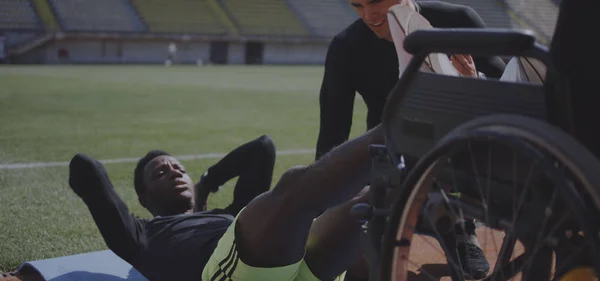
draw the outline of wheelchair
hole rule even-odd
[[[385,136],[385,145],[370,147],[372,153],[371,202],[354,206],[353,211],[363,223],[363,246],[369,269],[369,281],[454,280],[473,280],[462,270],[455,243],[457,227],[464,227],[464,221],[476,221],[478,240],[490,239],[496,255],[484,250],[492,269],[483,280],[570,281],[593,281],[600,275],[600,244],[598,224],[600,216],[600,161],[572,136],[574,126],[569,98],[568,83],[551,60],[547,49],[536,42],[534,35],[527,31],[491,29],[457,29],[450,31],[435,29],[417,30],[406,37],[403,47],[414,56],[387,100],[382,120]],[[528,84],[449,76],[420,72],[419,68],[430,53],[455,53],[535,58],[547,66],[547,80],[554,83]],[[424,246],[437,247],[440,258],[427,257],[420,260],[437,261],[438,265],[420,264],[413,259]],[[395,199],[391,205],[385,202],[391,195]]]

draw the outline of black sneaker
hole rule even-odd
[[[472,221],[466,221],[464,224],[464,230],[462,224],[457,224],[455,228],[456,234],[456,239],[458,255],[461,263],[462,269],[466,279],[471,280],[477,280],[485,278],[489,274],[490,266],[485,256],[475,233],[475,223]]]

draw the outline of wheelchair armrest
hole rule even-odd
[[[429,53],[461,54],[484,55],[489,56],[494,55],[519,56],[534,48],[536,40],[533,32],[526,30],[467,28],[445,29],[447,28],[434,28],[417,30],[409,34],[405,39],[403,44],[406,51],[414,55],[424,52]]]

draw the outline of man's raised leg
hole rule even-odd
[[[383,143],[382,129],[378,126],[359,137],[342,144],[309,166],[296,167],[287,171],[273,189],[252,201],[240,214],[237,221],[235,237],[237,250],[241,261],[250,266],[257,267],[281,267],[299,262],[305,256],[305,249],[313,219],[326,209],[334,207],[351,199],[364,187],[369,178],[369,173],[371,166],[371,156],[368,147],[370,143]],[[354,247],[361,247],[358,243]]]
[[[316,219],[311,228],[306,248],[305,261],[310,272],[320,280],[332,280],[353,266],[357,266],[361,259],[363,252],[361,248],[361,236],[363,223],[358,221],[356,217],[351,214],[351,210],[353,206],[359,203],[368,203],[370,196],[369,189],[367,187],[354,198],[336,207],[329,209]],[[363,273],[363,277],[368,277],[368,271]],[[298,278],[302,281],[310,278]]]

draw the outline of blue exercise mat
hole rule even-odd
[[[47,259],[27,262],[23,263],[19,268],[19,272],[36,272],[47,281],[121,281],[125,280],[130,281],[147,281],[147,279],[136,270],[128,263],[109,250],[101,251]]]

